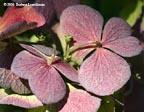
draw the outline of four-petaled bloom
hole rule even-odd
[[[75,58],[83,58],[87,56],[92,50],[93,52],[82,64],[80,68],[79,75],[78,75],[81,85],[89,91],[101,96],[105,95],[109,95],[112,94],[123,86],[129,79],[131,75],[130,68],[127,62],[121,57],[119,56],[129,57],[137,55],[141,52],[142,48],[139,44],[139,42],[135,37],[131,36],[131,29],[129,25],[124,21],[120,18],[112,17],[106,24],[102,33],[103,21],[103,19],[100,13],[93,9],[87,6],[83,5],[76,5],[68,8],[64,10],[60,18],[59,34],[64,35],[71,35],[73,38],[75,43],[74,44],[75,47],[74,52]]]
[[[64,75],[69,79],[73,81],[77,82],[78,78],[77,71],[68,64],[64,62],[59,58],[57,56],[53,55],[53,49],[40,45],[35,45],[31,46],[25,45],[20,45],[24,48],[28,50],[29,51],[23,51],[16,55],[16,56],[13,61],[11,68],[12,71],[21,78],[28,79],[30,87],[33,93],[44,103],[48,104],[55,103],[62,99],[65,95],[66,91],[66,87],[58,71],[62,73]]]

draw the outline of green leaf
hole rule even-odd
[[[144,15],[142,18],[141,29],[141,31],[144,31]]]
[[[8,1],[6,0],[0,0],[0,16],[2,16],[6,8],[3,4],[4,3]]]
[[[39,39],[36,35],[34,35],[30,38],[30,42],[35,43],[36,43],[40,40]]]
[[[106,97],[103,97],[102,101],[101,106],[98,112],[115,112],[115,103],[112,97],[108,96],[104,96]]]
[[[47,108],[47,112],[58,112],[58,109],[56,104],[50,104],[52,105],[48,105]]]
[[[53,104],[51,105],[45,105],[45,106],[32,109],[30,109],[24,112],[58,112],[57,107],[57,106]]]
[[[139,18],[142,13],[142,11],[143,1],[139,0],[135,1],[137,2],[131,2],[124,8],[123,9],[121,12],[121,14],[120,14],[123,19],[125,19],[132,27],[136,22],[138,18]]]
[[[42,36],[36,36],[34,33],[33,35],[29,37],[30,36],[23,35],[25,36],[18,35],[20,36],[16,36],[17,41],[21,42],[30,43],[34,43],[43,42],[45,40],[45,36],[41,35]]]
[[[6,42],[1,42],[0,40],[0,52],[4,50],[6,48],[7,44]]]
[[[99,3],[99,8],[100,12],[104,17],[106,21],[110,18],[112,17],[116,17],[119,16],[120,12],[121,12],[122,8],[128,5],[129,5],[129,3],[133,1],[129,0],[100,0]],[[134,1],[136,0],[132,0]]]
[[[32,109],[30,109],[24,112],[45,112],[46,111],[46,107],[43,106],[43,107],[36,108]]]
[[[81,0],[81,3],[89,6],[93,8],[97,8],[98,4],[96,0]]]
[[[113,94],[112,96],[114,101],[115,101],[115,111],[118,112],[122,112],[124,104],[124,93],[126,92],[125,89],[126,88],[123,88]]]
[[[0,105],[0,112],[24,112],[25,109],[19,107],[13,106],[8,105],[10,106],[7,105]]]

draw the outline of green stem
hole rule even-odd
[[[89,48],[97,48],[99,46],[95,43],[86,43],[88,44],[83,44],[75,46],[70,49],[70,54],[71,54],[79,50]]]

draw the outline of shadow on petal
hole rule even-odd
[[[22,79],[21,79],[9,70],[4,68],[0,68],[0,87],[7,89],[11,88],[13,92],[14,90],[15,93],[22,94],[30,94],[31,92],[30,88],[29,87],[28,83],[26,84],[27,81]]]

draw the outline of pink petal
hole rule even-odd
[[[96,52],[97,53],[95,53],[87,59],[84,62],[81,66],[80,68],[79,75],[79,80],[82,86],[87,89],[87,90],[96,94],[99,95],[103,96],[112,94],[116,91],[120,89],[129,79],[131,75],[130,68],[127,62],[119,56],[107,50],[102,48],[98,48]]]
[[[75,69],[67,63],[62,61],[57,61],[51,65],[53,66],[59,71],[66,77],[71,80],[71,81],[78,82],[78,72],[75,70],[77,69]]]
[[[82,43],[86,43],[100,40],[101,36],[101,32],[103,23],[103,19],[99,12],[87,6],[83,5],[73,5],[75,6],[71,6],[64,10],[60,18],[60,27],[63,34],[64,32],[64,35],[69,35],[73,36],[74,40],[77,42]]]
[[[57,13],[57,15],[59,18],[64,9],[68,7],[68,6],[75,5],[80,3],[80,0],[53,0],[53,3]]]
[[[20,44],[21,46],[22,47],[33,54],[39,57],[44,58],[45,58],[43,53],[42,53],[37,49],[29,45],[24,44]]]
[[[26,82],[15,75],[15,74],[11,72],[12,71],[4,68],[0,68],[0,87],[7,89],[10,88],[16,93],[23,94],[27,94],[31,93],[30,89],[27,87],[29,86],[24,83]]]
[[[19,95],[15,94],[8,95],[2,88],[0,91],[0,104],[4,104],[17,106],[25,108],[33,108],[41,106],[43,106],[43,105],[34,95],[26,96]]]
[[[21,79],[18,77],[16,78],[18,79],[13,80],[13,82],[11,84],[11,88],[15,93],[22,94],[30,94],[31,92],[29,87],[27,83],[26,85],[26,81]]]
[[[114,17],[110,19],[106,24],[104,28],[102,39],[102,40],[103,43],[107,43],[115,40],[120,38],[124,38],[130,36],[131,34],[131,28],[130,27],[123,19]]]
[[[31,7],[25,7],[19,8],[15,7],[11,7],[7,9],[4,15],[0,20],[0,32],[1,38],[3,38],[5,37],[1,37],[4,35],[4,36],[9,34],[13,36],[16,33],[17,34],[22,32],[26,30],[32,29],[35,26],[35,24],[34,25],[33,27],[32,22],[37,24],[37,27],[39,27],[45,24],[45,20],[44,17],[33,8]],[[20,27],[23,25],[24,25],[24,28]],[[18,32],[18,27],[20,31]],[[14,33],[13,35],[11,34]],[[13,25],[13,29],[12,27]],[[17,30],[15,30],[16,28]],[[29,29],[26,29],[27,28]]]
[[[95,49],[92,48],[87,48],[89,49],[84,49],[75,51],[72,55],[72,59],[77,62],[80,63],[81,63],[86,56],[93,50]]]
[[[12,81],[16,79],[16,76],[9,70],[4,68],[0,68],[0,87],[6,88],[10,88],[11,86]]]
[[[39,70],[35,71],[35,75],[30,77],[29,82],[29,84],[33,92],[43,103],[48,104],[55,103],[59,101],[65,96],[66,92],[66,88],[65,84],[63,80],[56,70],[52,67],[48,66],[46,66],[42,68],[39,68]]]
[[[108,48],[122,56],[127,57],[129,57],[137,55],[142,51],[142,48],[138,39],[137,39],[134,37],[130,36],[126,38],[120,38],[115,40],[103,45],[103,47]]]
[[[4,20],[0,22],[4,23],[2,25],[6,24],[8,25],[16,23],[14,22],[23,21],[27,21],[28,23],[35,22],[39,25],[37,26],[41,26],[45,24],[45,20],[44,17],[33,8],[31,7],[25,7],[19,8],[15,7],[11,7],[7,9],[2,19]]]
[[[100,106],[101,99],[100,101],[100,99],[93,96],[92,96],[86,92],[82,90],[75,90],[77,91],[73,91],[69,93],[68,101],[67,102],[64,106],[59,112],[97,112]]]
[[[38,50],[44,54],[48,56],[50,56],[55,53],[56,56],[59,52],[54,49],[53,48],[42,45],[32,45],[34,48]]]
[[[59,53],[56,51],[53,50],[55,49],[41,45],[32,45],[32,46],[24,44],[21,44],[22,47],[30,52],[35,55],[45,59],[47,55],[48,56],[52,56],[50,55],[54,54],[54,51],[56,55],[57,54]]]
[[[29,76],[34,74],[34,72],[36,72],[39,68],[43,67],[44,63],[45,65],[45,60],[44,60],[41,58],[35,56],[26,51],[21,51],[23,52],[18,53],[15,57],[11,66],[11,71],[17,75],[18,76],[25,79],[28,79]]]

